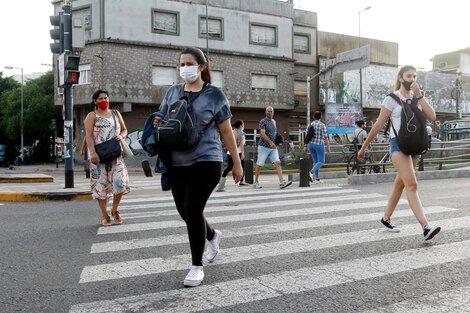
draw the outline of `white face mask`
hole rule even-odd
[[[195,66],[188,66],[180,67],[180,77],[186,82],[192,83],[193,82],[197,79],[199,74],[198,71],[198,65],[193,65]]]

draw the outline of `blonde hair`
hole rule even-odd
[[[415,67],[410,65],[406,65],[402,67],[401,67],[398,73],[395,83],[394,87],[394,91],[398,90],[401,88],[401,84],[400,80],[405,72],[412,70],[417,71]]]

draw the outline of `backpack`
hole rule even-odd
[[[188,97],[184,92],[184,87],[182,84],[181,89],[181,95],[180,99],[170,105],[165,115],[156,128],[155,138],[156,144],[159,149],[163,149],[179,151],[186,151],[192,149],[199,143],[200,139],[215,120],[214,116],[205,127],[199,132],[197,132],[197,128],[198,124]],[[194,101],[203,91],[208,84],[204,83],[202,90],[192,101]]]
[[[392,123],[392,128],[397,138],[398,146],[402,152],[408,155],[418,155],[426,153],[429,148],[429,139],[426,128],[426,119],[422,111],[418,108],[416,96],[410,101],[404,102],[395,94],[392,93],[388,95],[393,98],[396,102],[402,106],[401,119],[401,126],[398,135]]]
[[[308,144],[313,138],[315,134],[315,129],[313,125],[314,124],[310,124],[307,130],[304,140],[304,144]]]
[[[350,142],[355,145],[359,145],[358,137],[356,137],[364,131],[366,130],[362,129],[358,134],[354,136],[354,139]]]

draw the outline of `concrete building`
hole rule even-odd
[[[271,104],[275,109],[275,118],[280,132],[289,135],[289,128],[297,130],[299,125],[305,120],[305,103],[305,80],[308,75],[314,75],[317,71],[317,13],[294,9],[291,3],[275,0],[208,0],[135,0],[131,1],[113,0],[73,0],[72,5],[73,18],[81,17],[85,25],[86,47],[81,53],[80,68],[80,84],[73,87],[75,136],[80,139],[83,135],[83,118],[91,109],[91,95],[97,88],[104,88],[110,92],[111,105],[121,110],[129,130],[143,127],[146,117],[158,108],[166,91],[172,84],[180,82],[178,71],[178,60],[180,51],[187,46],[199,47],[209,55],[213,72],[213,84],[221,88],[229,99],[234,119],[243,119],[248,133],[253,133],[264,114],[265,107]],[[55,12],[61,11],[62,1],[53,1]],[[313,88],[312,99],[319,99]],[[58,95],[56,103],[62,105],[61,99]]]

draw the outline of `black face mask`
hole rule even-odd
[[[403,81],[402,84],[407,91],[410,91],[411,89],[412,82]]]

